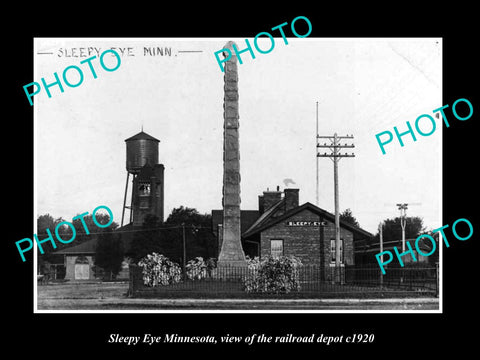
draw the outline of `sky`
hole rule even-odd
[[[350,208],[363,229],[375,234],[381,220],[398,216],[397,203],[417,203],[408,207],[407,216],[421,216],[427,229],[442,227],[442,119],[438,120],[436,131],[429,137],[418,136],[415,143],[408,134],[403,137],[406,146],[401,147],[396,139],[386,146],[383,155],[374,136],[382,131],[407,130],[406,120],[414,126],[416,118],[442,106],[442,38],[288,38],[288,45],[280,38],[275,38],[275,46],[269,54],[261,54],[254,49],[256,58],[252,59],[248,52],[242,54],[243,64],[238,64],[239,82],[241,202],[242,210],[257,210],[258,196],[268,189],[285,188],[285,179],[293,179],[287,186],[300,189],[300,204],[307,202],[316,203],[316,105],[318,101],[319,135],[353,135],[355,157],[339,160],[339,189],[340,211]],[[159,160],[165,167],[165,215],[181,205],[195,208],[201,213],[210,213],[212,209],[221,209],[223,158],[223,75],[213,54],[230,40],[235,41],[240,49],[245,48],[245,38],[182,39],[178,38],[60,38],[36,38],[34,42],[34,81],[54,82],[54,71],[61,77],[66,66],[76,65],[82,69],[85,78],[78,87],[65,86],[62,94],[57,86],[52,86],[50,99],[43,88],[34,98],[35,128],[35,206],[37,216],[46,213],[69,220],[76,215],[104,205],[112,210],[116,222],[120,224],[127,172],[125,140],[143,130],[159,140]],[[333,162],[327,158],[319,158],[319,207],[334,212]],[[98,77],[94,79],[85,61],[89,47],[92,56],[113,47],[120,53],[121,63],[117,70],[109,72],[102,69],[98,57],[91,62]],[[171,55],[154,55],[146,49],[171,48]],[[115,66],[116,58],[108,54],[103,58],[107,67]],[[68,79],[73,83],[78,81],[76,70],[69,70]],[[259,48],[269,49],[269,39],[260,39]],[[426,133],[432,126],[422,122],[420,126]]]

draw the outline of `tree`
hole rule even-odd
[[[350,208],[347,208],[344,212],[339,215],[341,221],[348,223],[357,227],[361,227],[360,226],[358,222],[355,217],[354,217]]]
[[[134,233],[133,241],[130,250],[133,262],[137,262],[146,255],[155,252],[166,256],[171,260],[180,264],[183,262],[183,231],[185,230],[186,259],[187,261],[196,257],[210,258],[216,256],[215,251],[215,239],[211,230],[211,216],[208,214],[200,214],[196,209],[181,206],[178,208],[174,208],[165,223],[161,224],[155,216],[147,216],[140,231]]]
[[[132,260],[136,263],[145,256],[154,252],[160,253],[166,255],[163,250],[165,246],[162,246],[165,236],[164,232],[162,230],[162,225],[156,216],[150,214],[146,216],[141,228],[134,232],[133,239],[130,249],[130,253]]]
[[[95,258],[95,265],[103,269],[107,278],[111,280],[117,276],[121,269],[124,255],[120,234],[113,233],[111,229],[107,230],[98,235]]]
[[[194,208],[190,208],[181,206],[178,208],[174,208],[165,223],[172,225],[183,225],[181,224],[189,225],[193,225],[207,227],[211,227],[211,215],[207,214],[201,214]]]
[[[98,227],[93,221],[92,214],[89,214],[68,222],[72,223],[75,229],[76,234],[74,239],[75,245],[79,244],[90,239],[90,234],[113,230],[119,226],[116,222],[112,222],[107,228]],[[45,229],[49,229],[57,246],[57,250],[72,246],[74,242],[65,244],[57,240],[56,237],[55,230],[58,224],[65,221],[62,217],[55,219],[49,214],[41,215],[37,218],[37,236],[41,239],[45,239],[48,235]],[[74,233],[70,225],[64,224],[58,228],[58,233],[62,239],[70,239]],[[96,218],[97,222],[103,225],[108,223],[110,219],[108,214],[97,213]],[[45,253],[54,251],[53,247],[42,246]],[[87,233],[86,227],[88,229],[89,235]],[[85,227],[83,224],[84,221]]]
[[[183,226],[185,229],[186,257],[187,261],[196,257],[210,258],[216,256],[216,242],[211,229],[212,223],[212,219],[210,214],[200,214],[195,208],[181,207],[173,209],[166,221],[165,225],[178,226],[180,230],[177,235],[173,235],[183,241]],[[183,251],[183,245],[180,241],[176,241],[177,244],[181,244],[181,250]],[[182,253],[180,257],[182,259],[184,254]]]
[[[64,219],[60,217],[61,218],[54,219],[49,213],[42,215],[38,216],[37,221],[37,234],[38,236],[43,235],[47,235],[46,229],[48,228],[53,234],[53,232],[55,228],[59,223],[64,221]]]
[[[57,245],[57,249],[62,247],[63,244],[59,243],[55,240],[55,229],[58,224],[64,221],[64,219],[60,217],[55,220],[49,213],[42,215],[37,216],[37,236],[40,241],[48,237],[47,228],[50,232],[54,240]],[[59,263],[63,262],[63,256],[55,255],[55,250],[51,244],[46,242],[42,244],[43,254],[38,250],[38,254],[37,271],[43,274],[50,272],[50,263]],[[64,229],[59,229],[59,233],[62,234]]]
[[[100,233],[106,231],[110,231],[117,228],[118,224],[113,222],[106,228],[99,228],[93,221],[92,214],[85,215],[83,219],[89,232],[88,236],[82,222],[81,218],[69,221],[74,225],[76,235],[73,241],[68,243],[63,243],[57,239],[55,231],[59,223],[66,221],[61,217],[55,218],[48,213],[37,217],[37,237],[41,240],[48,238],[47,228],[49,230],[56,245],[55,249],[49,241],[41,244],[44,254],[39,253],[38,270],[41,272],[48,272],[48,263],[58,264],[63,262],[63,255],[56,255],[56,251],[64,249],[68,247],[78,245],[85,241],[90,240],[95,235],[89,235],[92,233]],[[67,240],[72,238],[73,232],[71,226],[64,224],[58,228],[58,233],[61,238]],[[96,213],[96,221],[101,224],[107,224],[110,219],[108,214]]]
[[[85,228],[87,228],[90,233],[99,233],[99,232],[115,230],[118,226],[117,222],[112,222],[107,228],[103,228],[99,227],[94,223],[92,214],[90,214],[80,217],[72,221],[76,231],[76,235],[75,242],[80,243],[90,239],[89,235],[87,235]],[[110,220],[109,214],[96,213],[95,219],[99,223],[103,225],[107,224]],[[70,226],[65,225],[66,229],[66,234],[71,234],[72,232]],[[83,224],[84,221],[85,227]],[[78,216],[79,214],[75,215]]]

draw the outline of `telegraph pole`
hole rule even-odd
[[[318,156],[316,156],[316,206],[319,206],[319,161]],[[316,135],[317,139],[316,142],[318,146],[318,100],[316,103]],[[318,149],[316,149],[316,155],[319,155],[318,154]]]
[[[317,157],[328,157],[334,162],[334,187],[335,209],[335,265],[336,283],[340,282],[340,235],[339,212],[339,200],[338,177],[338,161],[343,157],[355,157],[354,153],[348,154],[345,152],[344,154],[340,153],[340,150],[346,148],[354,148],[354,145],[345,143],[341,145],[340,141],[344,139],[353,139],[353,135],[338,136],[336,132],[333,136],[321,136],[317,134]],[[331,151],[328,155],[326,152],[322,154],[318,152],[318,148],[327,148]],[[320,139],[328,139],[329,143],[328,145],[325,141],[323,144],[318,143]]]
[[[405,238],[406,218],[406,209],[407,211],[409,205],[421,205],[421,203],[397,203],[396,205],[400,211],[400,222],[402,230],[402,253],[405,252],[406,239]]]
[[[405,251],[406,239],[405,240],[406,216],[406,211],[408,208],[409,203],[397,203],[396,205],[400,211],[400,222],[402,230],[402,253],[406,252]],[[403,282],[403,274],[404,270],[402,270],[402,275],[400,278],[400,282],[404,283]],[[419,203],[410,203],[410,205],[422,205]]]
[[[379,225],[379,237],[380,245],[381,261],[383,264],[383,220]],[[383,285],[383,273],[384,272],[380,271],[380,286],[382,289]]]
[[[182,248],[183,254],[183,258],[182,263],[184,279],[186,279],[186,247],[185,228],[185,223],[182,223],[182,244],[183,250]]]
[[[408,204],[406,203],[402,203],[404,204],[395,204],[397,205],[399,210],[400,210],[400,222],[402,230],[402,253],[406,252],[405,251],[405,241],[406,243],[405,237],[406,217],[406,211],[408,208]]]

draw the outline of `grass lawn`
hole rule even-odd
[[[72,283],[66,282],[61,284],[39,285],[37,294],[39,299],[93,299],[116,298],[125,298],[128,290],[128,282],[120,283],[116,282],[80,283],[82,282]]]
[[[39,310],[176,310],[249,310],[290,309],[303,310],[326,309],[330,310],[343,309],[347,310],[352,309],[364,310],[368,309],[393,310],[438,310],[438,299],[412,295],[412,292],[385,291],[380,294],[376,288],[367,287],[359,288],[344,287],[345,294],[332,292],[332,288],[325,284],[320,297],[305,296],[299,299],[283,296],[274,298],[262,296],[240,297],[221,295],[212,300],[212,292],[207,292],[193,295],[191,287],[189,293],[186,288],[187,284],[178,284],[176,291],[170,291],[170,295],[164,292],[159,298],[159,293],[155,291],[151,292],[145,296],[134,298],[127,297],[128,283],[110,283],[106,282],[90,283],[67,283],[38,286],[37,306]],[[413,297],[417,299],[407,299]]]

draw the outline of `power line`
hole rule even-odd
[[[81,233],[77,232],[76,236],[83,236],[83,235],[87,236],[92,235],[109,234],[131,233],[151,231],[162,230],[181,229],[183,225],[179,225],[177,226],[163,227],[159,227],[144,229],[121,230],[106,231],[100,232],[89,232],[89,234],[85,233]],[[211,227],[200,226],[192,225],[185,225],[185,228],[192,228],[193,230],[206,229],[210,229],[211,231]],[[68,233],[59,231],[59,234],[70,234]],[[40,235],[44,235],[43,233],[41,234],[37,234]]]

